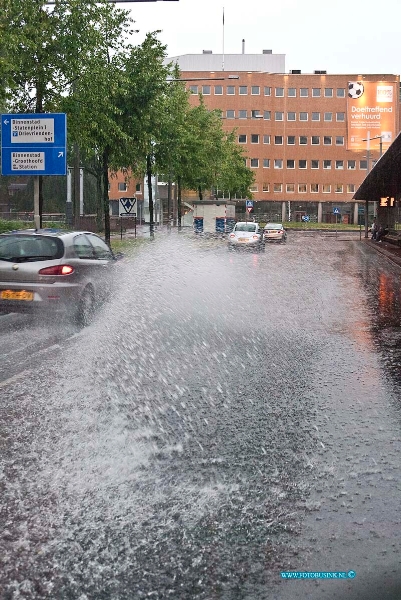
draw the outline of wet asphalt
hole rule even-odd
[[[158,236],[120,264],[120,282],[110,303],[99,312],[93,325],[79,332],[65,326],[14,316],[2,325],[1,439],[0,598],[115,599],[147,598],[249,600],[305,598],[367,600],[401,598],[400,575],[400,380],[400,269],[357,239],[290,233],[287,245],[269,244],[264,254],[228,253],[223,239],[184,235]],[[357,576],[341,580],[283,580],[281,572],[354,571]]]

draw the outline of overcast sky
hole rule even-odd
[[[204,48],[220,54],[223,50],[223,7],[224,11],[224,50],[226,54],[242,53],[242,39],[245,39],[245,53],[258,53],[270,48],[274,54],[286,54],[286,73],[291,69],[300,69],[306,74],[318,69],[325,70],[330,74],[342,73],[347,74],[401,74],[401,0],[338,0],[330,3],[319,0],[221,0],[179,0],[175,1],[141,2],[117,5],[121,8],[129,9],[139,33],[135,35],[134,41],[139,44],[147,32],[161,30],[159,39],[168,46],[168,56],[203,52]]]

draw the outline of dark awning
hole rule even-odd
[[[401,132],[377,162],[359,187],[353,197],[354,200],[363,200],[380,202],[380,198],[389,197],[398,198],[401,193]]]

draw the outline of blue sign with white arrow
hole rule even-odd
[[[32,114],[2,114],[1,119],[1,152],[2,156],[1,165],[2,175],[67,175],[66,147],[67,128],[66,123],[66,113],[34,113]]]

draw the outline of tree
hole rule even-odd
[[[246,166],[246,158],[243,150],[235,141],[236,135],[236,131],[228,133],[223,143],[223,158],[220,164],[220,169],[217,175],[216,182],[216,188],[228,194],[228,198],[238,195],[242,198],[251,198],[250,186],[253,182],[255,177],[253,171]]]
[[[125,31],[127,36],[131,33],[128,12],[120,10],[105,0],[55,0],[55,6],[49,9],[43,0],[4,0],[0,16],[0,76],[4,84],[3,95],[8,109],[14,112],[54,112],[65,109],[68,113],[69,144],[92,143],[90,131],[97,128],[89,110],[95,105],[107,104],[106,116],[113,112],[105,90],[114,82],[114,70],[109,67],[114,62],[118,63],[125,53],[126,43],[120,32]],[[109,154],[105,143],[100,151],[104,158]],[[108,137],[109,145],[117,141],[111,133]],[[43,196],[40,190],[40,213],[42,213]],[[110,120],[106,118],[102,128],[106,130]],[[83,99],[83,89],[88,95]]]
[[[129,155],[125,165],[130,167],[136,174],[146,175],[149,199],[150,232],[152,236],[154,224],[152,184],[152,178],[158,169],[157,164],[160,160],[162,145],[166,152],[163,142],[163,137],[165,133],[165,123],[168,118],[166,111],[166,98],[169,93],[168,79],[172,72],[172,65],[165,64],[166,54],[166,47],[157,38],[157,32],[148,33],[142,44],[133,48],[125,66],[125,87],[121,89],[118,105],[121,110],[121,118],[127,133],[130,137],[133,152]],[[113,166],[121,168],[121,164],[115,162]]]

